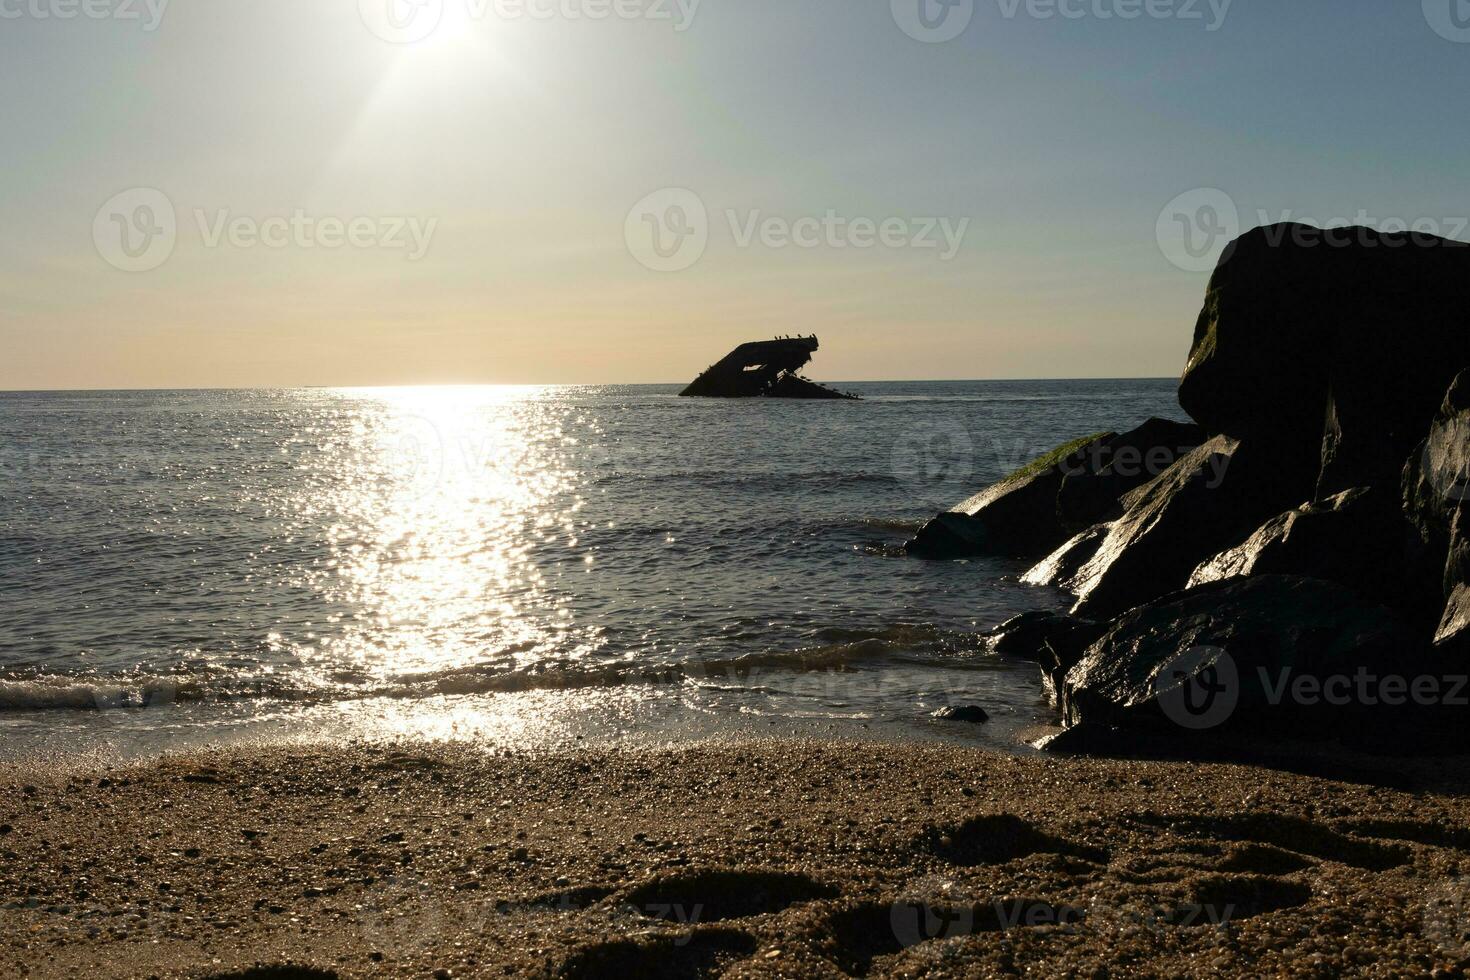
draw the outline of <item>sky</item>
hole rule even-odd
[[[1174,376],[1181,371],[1212,261],[1233,233],[1282,219],[1413,227],[1467,239],[1465,92],[1470,84],[1470,0],[416,0],[0,0],[0,372],[0,389],[684,382],[742,340],[816,332],[823,347],[807,373],[820,380]]]

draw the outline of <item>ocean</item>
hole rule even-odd
[[[1050,720],[1034,667],[989,655],[977,634],[1022,611],[1063,606],[1067,597],[1016,581],[1028,562],[988,559],[938,563],[905,558],[897,548],[922,522],[1058,443],[1098,430],[1128,428],[1152,414],[1180,419],[1173,380],[849,383],[861,402],[678,399],[678,385],[0,393],[0,758],[137,757],[206,745],[324,740],[455,739],[515,752],[593,745],[662,745],[709,738],[784,735],[941,739],[1019,750]],[[979,727],[933,719],[938,707],[979,703],[993,719]]]

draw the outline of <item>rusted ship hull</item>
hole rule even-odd
[[[856,396],[838,391],[800,376],[797,372],[810,361],[819,344],[815,336],[784,338],[742,344],[704,372],[681,392],[681,396],[698,397],[743,398],[760,397],[798,399],[855,400]]]

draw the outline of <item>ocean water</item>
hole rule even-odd
[[[1061,606],[1065,597],[1016,582],[1026,563],[987,559],[939,564],[903,558],[896,548],[923,520],[1062,441],[1158,415],[1180,417],[1172,381],[853,383],[862,402],[717,401],[676,398],[677,386],[424,388],[0,394],[0,755],[134,756],[204,744],[354,738],[457,738],[510,749],[669,743],[708,737],[802,733],[961,740],[1014,748],[1049,720],[1034,669],[989,655],[976,634],[1020,611]],[[933,720],[939,706],[983,704],[994,720],[978,727]]]

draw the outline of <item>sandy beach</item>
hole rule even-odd
[[[0,774],[0,892],[18,897],[0,909],[0,976],[251,978],[550,976],[1213,976],[1459,975],[1470,958],[1459,874],[1470,868],[1470,816],[1451,765],[1425,766],[1397,790],[1238,766],[1017,757],[940,746],[782,741],[635,752],[492,756],[461,748],[266,749],[194,754],[106,772],[7,767]]]

